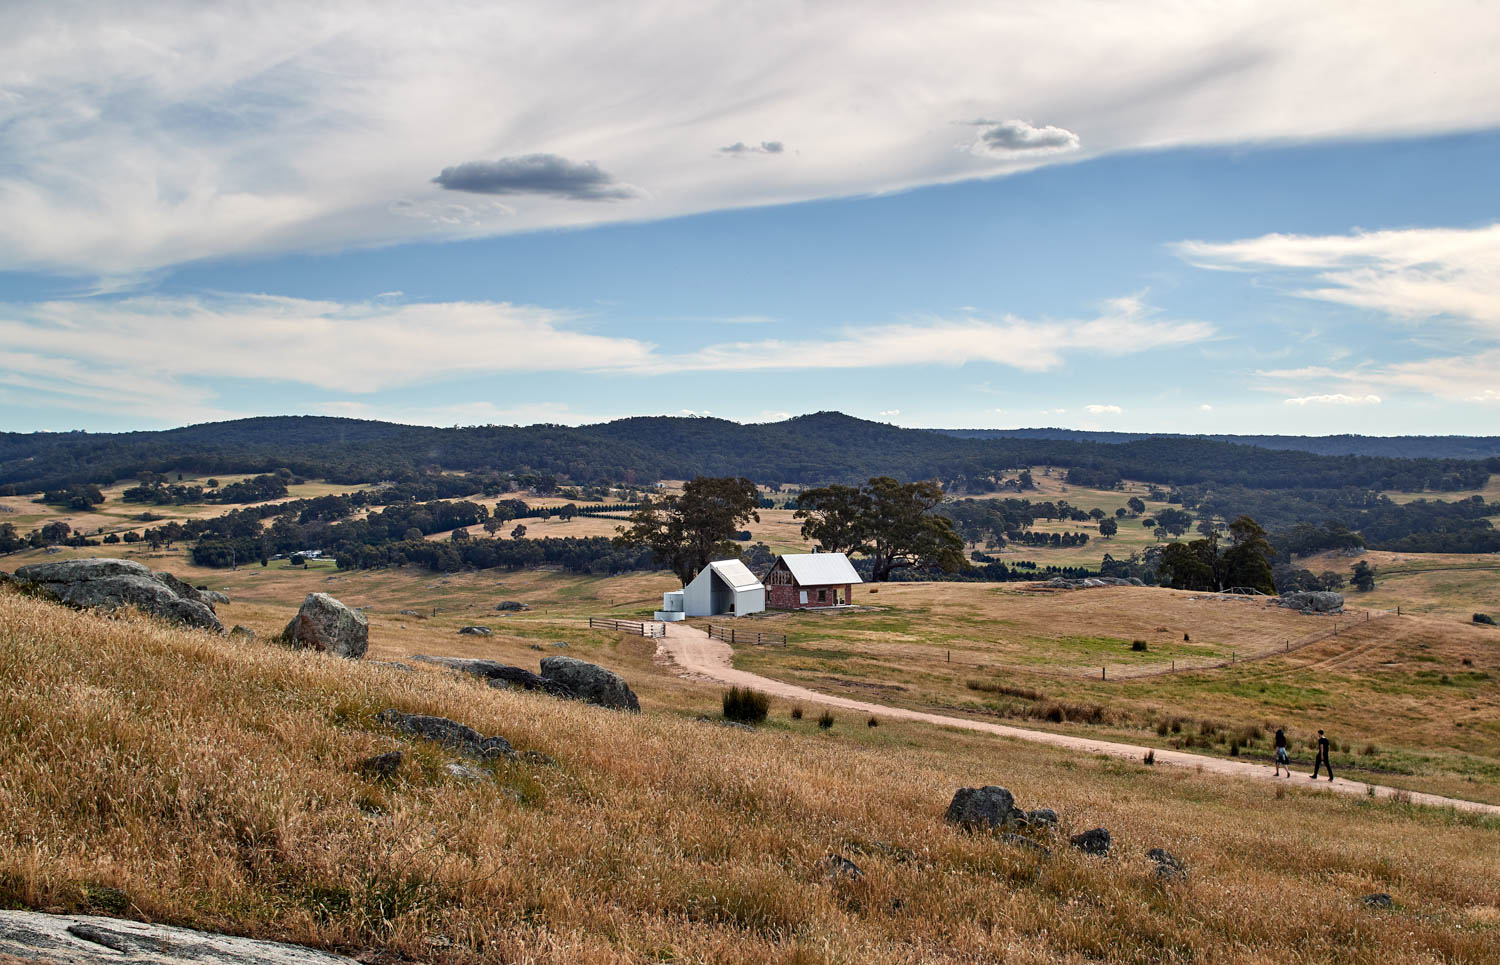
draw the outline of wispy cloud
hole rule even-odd
[[[841,0],[797,7],[795,16],[748,17],[730,0],[639,10],[630,5],[536,6],[520,17],[512,7],[451,0],[374,7],[358,0],[224,4],[14,1],[0,44],[0,270],[38,268],[124,278],[202,258],[479,236],[883,191],[1023,170],[1060,159],[1145,148],[1482,129],[1500,125],[1500,60],[1492,52],[1492,9],[1466,0],[1394,5],[1371,18],[1367,5],[1338,0],[1310,18],[1295,0],[1189,6],[1167,0],[1112,5],[1080,0],[1006,6],[971,0],[931,8],[887,5],[876,12]],[[952,149],[952,119],[996,118],[979,130],[980,155]],[[722,164],[732,155],[772,157],[778,144],[796,146],[797,164]],[[621,179],[643,189],[637,204],[579,204],[622,195]],[[469,200],[515,198],[515,210],[453,201],[479,189]],[[528,158],[565,159],[532,170]]]
[[[1121,406],[1112,404],[1089,404],[1084,407],[1086,411],[1092,414],[1120,414],[1124,411]]]
[[[1284,400],[1285,404],[1298,406],[1319,405],[1379,405],[1382,401],[1381,397],[1373,394],[1357,395],[1351,395],[1339,393],[1288,398]]]
[[[742,156],[758,154],[777,155],[784,153],[785,148],[782,141],[763,141],[758,144],[747,144],[741,141],[718,149],[720,154],[731,156]]]

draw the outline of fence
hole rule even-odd
[[[731,644],[742,643],[758,645],[777,645],[785,647],[787,643],[786,634],[767,633],[728,626],[710,624],[707,631],[711,637]]]
[[[629,633],[645,637],[665,637],[665,624],[659,622],[643,621],[630,621],[607,618],[589,617],[589,629],[601,629],[612,630]]]

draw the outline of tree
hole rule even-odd
[[[1138,515],[1144,512],[1146,508],[1145,503],[1139,497],[1133,496],[1127,501],[1127,507],[1132,514]]]
[[[1192,514],[1184,510],[1167,508],[1158,512],[1155,517],[1157,525],[1165,530],[1174,537],[1183,535],[1194,522]]]
[[[519,524],[513,528],[510,535],[513,539],[518,540],[522,539],[526,536],[527,528],[524,524]]]
[[[306,557],[301,554],[294,554],[290,557],[289,564],[293,567],[301,566],[305,568],[307,563]]]
[[[759,522],[757,508],[759,499],[755,484],[742,477],[700,477],[686,483],[681,496],[667,496],[657,501],[645,500],[628,519],[629,525],[617,527],[617,544],[641,546],[650,549],[658,562],[669,567],[685,586],[712,560],[741,555],[734,537],[750,519]]]
[[[817,540],[821,549],[831,552],[861,553],[872,561],[872,582],[888,581],[893,570],[914,566],[937,567],[953,573],[967,566],[962,553],[964,544],[951,519],[934,511],[944,500],[942,488],[932,481],[902,484],[889,477],[873,477],[864,487],[832,486],[808,490],[799,497],[797,517],[806,520],[802,530],[804,537]]]
[[[71,533],[71,527],[65,522],[58,520],[43,525],[40,530],[40,537],[43,545],[53,545],[64,542]]]
[[[1371,592],[1375,587],[1376,568],[1372,566],[1366,561],[1360,560],[1354,565],[1351,582],[1358,592]]]
[[[1253,519],[1246,515],[1241,515],[1229,524],[1230,546],[1223,556],[1220,577],[1220,588],[1233,587],[1249,587],[1269,594],[1275,592],[1271,561],[1275,552],[1266,537],[1266,531]]]
[[[1114,514],[1117,519],[1124,519],[1127,515],[1127,510],[1123,507],[1115,509]]]
[[[1099,521],[1098,527],[1101,535],[1106,538],[1112,538],[1118,531],[1118,524],[1116,520],[1112,518],[1106,518]]]

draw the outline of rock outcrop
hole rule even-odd
[[[0,911],[0,957],[61,965],[356,965],[356,960],[299,946],[216,934],[114,918],[77,915],[54,915],[25,911]]]
[[[463,627],[457,631],[461,635],[489,636],[492,635],[492,631],[489,627],[478,625],[472,625]]]
[[[1345,600],[1342,594],[1330,591],[1297,591],[1283,594],[1274,601],[1278,606],[1297,610],[1306,614],[1321,613],[1337,614],[1343,612]]]
[[[283,639],[295,647],[312,649],[354,659],[362,657],[368,648],[368,623],[364,614],[323,593],[308,593],[298,613],[283,630]]]
[[[383,711],[376,717],[380,721],[407,735],[431,740],[459,753],[480,760],[486,760],[499,757],[514,758],[516,754],[511,744],[503,737],[485,737],[466,725],[443,717],[407,714],[392,708]]]
[[[14,582],[46,598],[79,608],[109,610],[132,606],[150,615],[188,626],[222,632],[224,628],[210,606],[202,601],[198,591],[169,574],[153,572],[138,562],[120,559],[96,558],[26,565],[15,570]]]
[[[573,698],[579,696],[561,682],[547,679],[531,671],[490,660],[431,656],[417,654],[407,659],[444,666],[480,677],[496,687],[518,687],[522,689],[542,691],[558,697]]]
[[[1100,856],[1108,856],[1111,846],[1111,835],[1107,829],[1100,827],[1079,833],[1069,838],[1072,846],[1088,854]]]
[[[640,706],[638,698],[622,678],[603,667],[567,656],[556,655],[541,658],[541,677],[565,687],[580,699],[603,707],[639,712]]]
[[[969,829],[990,830],[1009,827],[1026,823],[1026,814],[1016,807],[1012,793],[1006,788],[992,785],[976,788],[961,788],[956,791],[945,815],[945,821]]]

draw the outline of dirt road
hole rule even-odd
[[[751,687],[773,696],[819,704],[895,719],[909,720],[981,732],[1078,751],[1141,761],[1148,746],[1086,738],[900,708],[826,694],[733,668],[731,646],[711,638],[703,631],[682,623],[667,623],[665,637],[658,639],[657,656],[687,678]],[[1198,769],[1202,772],[1364,796],[1373,787],[1377,797],[1391,797],[1396,789],[1343,779],[1310,781],[1305,770],[1289,778],[1274,776],[1274,770],[1263,765],[1156,748],[1156,764]],[[1409,791],[1413,803],[1451,807],[1463,811],[1500,816],[1500,806]]]

